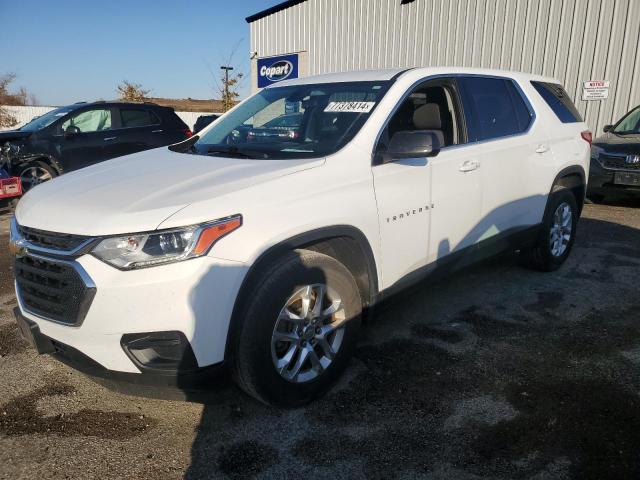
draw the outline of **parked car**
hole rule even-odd
[[[216,114],[212,114],[210,115],[202,115],[198,117],[194,125],[193,133],[196,134],[202,130],[221,116]]]
[[[594,141],[591,151],[591,164],[588,185],[588,197],[595,201],[601,201],[608,195],[623,192],[640,194],[640,104],[624,116],[614,125],[608,125],[604,127],[605,134]]]
[[[300,127],[303,117],[303,113],[292,113],[288,114],[284,114],[270,120],[259,127],[253,127],[248,131],[246,139],[249,142],[264,142],[272,140],[278,142],[284,138],[295,139],[299,137],[300,133]]]
[[[591,136],[557,80],[522,73],[464,68],[418,68],[341,73],[287,80],[262,90],[222,117],[199,138],[195,137],[176,145],[115,160],[61,177],[27,193],[19,203],[11,227],[18,301],[17,322],[39,351],[50,353],[78,369],[97,376],[142,384],[160,382],[187,390],[217,385],[211,375],[228,370],[245,391],[262,401],[279,405],[300,405],[324,393],[344,368],[358,338],[359,326],[381,300],[421,279],[438,277],[504,251],[519,250],[524,265],[547,272],[560,267],[570,254],[585,195]],[[292,103],[303,113],[301,137],[238,142],[234,132],[254,119],[279,118]]]
[[[65,173],[113,158],[182,141],[191,135],[189,128],[170,108],[148,103],[96,102],[92,103],[79,103],[55,109],[33,120],[17,130],[0,132],[0,155],[9,166],[11,174],[20,177],[25,190]]]

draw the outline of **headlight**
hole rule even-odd
[[[213,222],[176,229],[105,238],[93,248],[92,254],[101,260],[117,268],[127,270],[143,268],[180,261],[205,255],[217,241],[242,225],[242,218],[240,214]]]

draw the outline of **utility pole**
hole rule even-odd
[[[229,93],[229,71],[233,70],[233,67],[227,66],[221,66],[220,68],[225,71],[224,92],[223,104],[225,105],[225,108],[230,108],[226,106],[231,103]]]

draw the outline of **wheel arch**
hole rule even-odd
[[[225,359],[228,358],[232,346],[237,339],[241,329],[242,323],[241,313],[243,305],[251,291],[252,286],[265,268],[284,254],[297,249],[307,249],[328,255],[343,263],[355,278],[363,303],[363,315],[365,315],[369,307],[373,305],[378,294],[378,274],[374,255],[371,246],[364,233],[357,228],[349,225],[337,225],[313,230],[293,236],[270,247],[258,256],[249,269],[243,280],[235,300],[232,312],[225,350]]]
[[[48,154],[40,154],[36,155],[32,155],[19,159],[13,163],[12,161],[12,168],[22,168],[28,165],[33,162],[40,161],[47,163],[50,166],[56,171],[57,175],[61,175],[63,173],[63,169],[61,163],[54,157]]]
[[[582,166],[576,165],[575,165],[562,169],[556,176],[552,184],[549,194],[550,195],[555,191],[561,188],[567,188],[571,190],[575,196],[579,215],[581,214],[583,208],[586,192],[586,173]]]

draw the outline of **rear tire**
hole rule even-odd
[[[250,295],[238,318],[242,323],[236,333],[231,359],[232,372],[236,383],[248,394],[267,404],[289,407],[300,406],[324,394],[345,368],[354,349],[361,320],[362,303],[355,280],[346,267],[330,256],[307,250],[296,250],[285,255],[267,267],[249,288]]]
[[[534,247],[521,251],[521,257],[523,265],[534,270],[550,272],[558,269],[567,259],[574,243],[577,224],[579,218],[576,200],[570,189],[560,189],[550,195],[542,227],[542,231]]]

